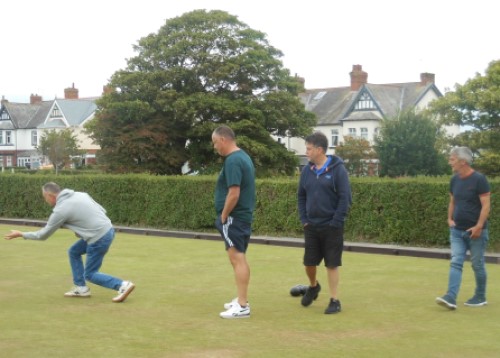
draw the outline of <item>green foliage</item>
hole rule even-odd
[[[147,172],[157,174],[180,174],[182,165],[188,160],[191,169],[206,173],[216,171],[218,158],[211,145],[211,135],[214,128],[224,123],[231,126],[237,134],[238,144],[250,154],[255,163],[258,175],[292,173],[298,162],[285,147],[275,143],[270,136],[304,136],[310,133],[315,123],[314,114],[307,112],[297,96],[302,86],[282,65],[280,51],[269,45],[265,34],[250,28],[235,17],[223,11],[196,10],[166,21],[158,32],[142,38],[134,48],[138,55],[128,60],[128,68],[116,72],[112,77],[109,85],[116,90],[103,96],[98,102],[98,109],[94,121],[87,126],[88,134],[101,146],[99,162],[105,163],[112,172]]]
[[[50,130],[44,132],[40,139],[40,144],[37,148],[40,152],[50,160],[56,172],[61,169],[67,166],[71,163],[71,156],[77,156],[82,154],[82,151],[78,149],[78,141],[76,135],[69,129],[62,130]]]
[[[351,176],[364,176],[369,174],[370,170],[373,170],[373,167],[370,167],[372,159],[376,159],[377,155],[367,140],[360,138],[354,138],[350,136],[346,136],[343,143],[336,147],[335,153],[344,160],[345,166]]]
[[[438,138],[442,135],[435,121],[421,113],[417,113],[411,109],[400,113],[394,118],[386,118],[381,121],[380,135],[375,138],[375,148],[380,160],[380,175],[392,177],[405,176],[430,175],[440,175],[447,172],[446,158],[437,148],[439,144]]]
[[[215,212],[213,199],[216,176],[154,176],[142,174],[118,175],[41,175],[11,174],[5,173],[0,175],[0,187],[10,189],[4,191],[0,208],[0,217],[46,220],[51,211],[41,196],[41,187],[45,182],[56,181],[63,187],[87,192],[105,207],[112,221],[117,225],[166,229],[210,232],[214,231]],[[448,247],[447,211],[449,196],[449,176],[435,178],[424,177],[392,179],[368,177],[351,179],[353,203],[345,229],[345,240],[389,244],[431,247]],[[267,179],[257,179],[257,199],[253,231],[255,235],[302,237],[302,228],[298,219],[297,200],[298,177],[291,178]],[[490,246],[494,249],[500,249],[500,239],[494,233],[500,232],[500,207],[497,203],[500,193],[500,179],[491,179],[492,195],[492,207],[490,215]]]
[[[442,123],[464,126],[467,130],[452,140],[451,145],[468,146],[479,158],[477,162],[484,173],[491,176],[498,175],[499,165],[494,165],[493,161],[500,155],[500,59],[490,63],[483,76],[477,73],[475,77],[469,80],[463,85],[455,84],[455,92],[449,92],[443,97],[431,103],[429,112],[439,117]]]

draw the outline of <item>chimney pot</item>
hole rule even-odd
[[[41,103],[42,101],[42,96],[40,96],[37,94],[31,94],[30,99],[30,104],[34,104]]]
[[[77,99],[79,98],[78,89],[74,87],[74,83],[73,83],[71,88],[67,88],[64,90],[65,98],[66,99]]]
[[[364,71],[362,71],[362,66],[360,65],[353,65],[353,68],[351,74],[350,72],[351,82],[351,90],[354,91],[358,91],[363,85],[367,83],[368,74]]]

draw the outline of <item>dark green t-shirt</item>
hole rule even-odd
[[[248,223],[252,223],[255,204],[255,169],[252,161],[246,152],[240,149],[230,154],[225,158],[224,163],[216,184],[215,193],[215,208],[218,215],[221,215],[230,186],[240,186],[240,193],[238,203],[230,214],[233,217]]]

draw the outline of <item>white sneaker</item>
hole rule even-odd
[[[249,318],[250,316],[250,307],[248,304],[246,307],[242,307],[236,302],[234,302],[232,306],[227,310],[223,312],[220,313],[220,317],[223,318],[228,319]]]
[[[114,302],[123,302],[134,289],[136,285],[129,281],[123,281],[118,291],[118,295],[116,296],[111,300]]]
[[[89,287],[85,286],[74,286],[72,289],[64,294],[65,297],[91,297],[91,292]]]
[[[228,310],[229,309],[236,303],[238,303],[238,297],[235,298],[231,301],[227,303],[224,304],[224,309]],[[247,306],[249,306],[249,304],[247,301]]]

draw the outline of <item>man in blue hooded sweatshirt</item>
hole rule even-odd
[[[306,154],[310,163],[302,169],[298,189],[298,208],[301,221],[304,229],[305,249],[303,262],[310,284],[302,298],[301,304],[307,307],[318,297],[321,287],[317,279],[317,267],[323,259],[326,267],[329,287],[330,300],[324,314],[333,314],[341,311],[341,305],[338,298],[339,268],[342,264],[344,223],[351,203],[351,192],[348,174],[341,159],[333,155],[327,155],[328,139],[322,132],[316,132],[305,139]]]
[[[106,214],[106,210],[86,193],[66,189],[62,190],[56,183],[48,182],[42,188],[42,194],[45,200],[53,209],[45,227],[35,232],[23,232],[13,229],[9,234],[5,235],[5,239],[10,240],[18,237],[22,237],[27,240],[47,240],[59,227],[64,227],[73,231],[79,239],[72,245],[68,251],[73,276],[74,288],[64,294],[65,297],[91,297],[90,288],[86,285],[86,281],[111,289],[118,291],[118,295],[113,298],[112,302],[123,302],[135,287],[133,283],[99,272],[104,258],[115,236],[115,232],[111,222]],[[86,263],[84,267],[82,258],[86,254]]]

